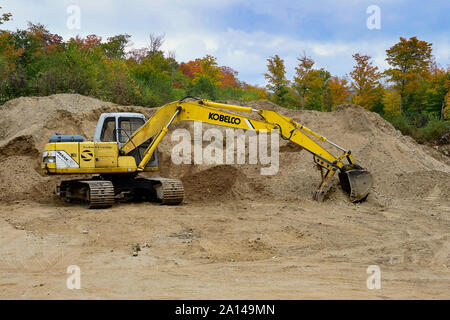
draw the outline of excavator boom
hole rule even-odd
[[[235,128],[259,132],[264,131],[278,130],[281,137],[295,143],[311,153],[316,166],[321,172],[322,182],[312,196],[319,201],[323,201],[330,186],[329,182],[339,169],[339,176],[342,187],[350,196],[352,202],[363,201],[368,195],[372,186],[372,176],[367,170],[354,163],[352,153],[348,151],[290,118],[271,110],[259,110],[248,107],[228,105],[195,98],[193,102],[185,99],[176,102],[170,103],[160,108],[151,119],[139,128],[121,148],[121,153],[126,155],[151,139],[151,142],[147,148],[141,161],[137,167],[137,171],[143,171],[147,163],[164,137],[172,123],[180,121],[197,121]],[[313,139],[328,143],[342,152],[337,158]],[[256,120],[252,118],[225,111],[224,110],[258,114],[262,120]]]

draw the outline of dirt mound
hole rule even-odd
[[[448,162],[438,160],[430,154],[432,149],[418,144],[410,137],[404,136],[389,123],[377,114],[355,105],[349,104],[340,105],[334,112],[325,113],[314,111],[302,111],[285,109],[270,102],[261,101],[247,104],[253,108],[270,109],[292,118],[328,138],[339,145],[350,150],[359,164],[372,172],[375,180],[373,190],[368,200],[375,204],[388,204],[394,199],[408,199],[419,188],[423,194],[428,194],[436,188],[444,189],[450,170]],[[273,198],[287,200],[302,200],[311,199],[312,192],[320,182],[320,174],[312,167],[312,156],[297,145],[280,139],[280,165],[278,173],[272,176],[260,176],[260,166],[244,165],[233,165],[216,172],[205,166],[174,166],[169,160],[164,163],[165,173],[186,176],[185,181],[196,185],[192,199],[213,198],[217,200],[231,193],[244,195],[248,199]],[[337,177],[333,182],[329,195],[331,201],[347,200],[346,196],[338,185]],[[340,152],[333,147],[325,144],[326,148],[336,155]],[[229,187],[229,174],[234,177],[233,186]],[[447,199],[442,191],[438,197],[442,199]],[[203,125],[204,130],[213,126]],[[227,103],[237,103],[230,101],[223,101]],[[415,177],[407,181],[407,177]],[[398,184],[402,184],[402,188],[398,188]],[[192,127],[186,127],[192,131]]]
[[[431,170],[433,171],[422,171],[407,173],[401,173],[396,175],[396,179],[391,185],[387,187],[391,192],[397,194],[403,198],[408,199],[416,199],[418,198],[426,200],[450,199],[450,173],[444,173],[446,172]]]
[[[49,137],[57,132],[63,134],[72,134],[76,133],[87,137],[92,138],[99,115],[103,112],[140,112],[149,116],[154,113],[154,109],[131,106],[122,106],[92,98],[76,94],[59,94],[46,97],[22,97],[9,101],[0,107],[0,147],[17,137],[26,136],[32,136],[37,149],[41,150]]]
[[[385,203],[393,199],[417,196],[433,196],[442,199],[448,198],[448,185],[450,170],[448,163],[434,158],[427,147],[419,145],[410,138],[403,135],[377,114],[354,105],[341,105],[334,112],[298,111],[286,109],[266,101],[248,103],[250,107],[274,110],[292,118],[328,138],[339,145],[351,150],[357,162],[374,173],[375,183],[369,201]],[[48,193],[60,181],[62,177],[47,177],[40,171],[40,154],[49,137],[57,132],[63,134],[79,134],[91,139],[99,116],[103,112],[140,112],[149,117],[157,110],[132,106],[121,106],[80,95],[60,94],[47,97],[28,97],[11,100],[0,108],[0,200],[30,199],[44,201],[49,198]],[[312,192],[320,182],[320,174],[313,169],[311,154],[282,139],[280,143],[280,167],[277,175],[261,176],[259,165],[174,165],[170,160],[173,143],[169,135],[160,146],[161,175],[182,178],[185,183],[187,201],[214,201],[271,198],[285,200],[299,200],[310,199]],[[342,200],[346,198],[335,180],[330,195],[330,200]],[[176,124],[174,128],[185,128],[193,132],[193,124]],[[222,128],[204,124],[202,128]],[[327,149],[338,154],[333,147],[326,145]]]
[[[19,136],[13,139],[0,147],[0,160],[5,159],[3,158],[11,157],[19,155],[33,157],[38,157],[40,153],[36,148],[35,144],[34,139],[31,135],[22,135],[24,136]]]
[[[55,186],[63,178],[45,176],[40,168],[41,154],[43,147],[50,137],[56,133],[67,134],[79,134],[89,138],[93,136],[99,115],[104,112],[140,112],[149,117],[156,110],[141,107],[127,106],[121,106],[76,94],[59,94],[46,97],[23,97],[12,100],[0,107],[0,191],[1,189],[0,200],[8,200],[31,199],[39,201],[46,201],[50,198]]]
[[[241,200],[254,199],[256,194],[264,193],[265,189],[264,184],[258,182],[253,178],[246,175],[240,170],[235,167],[227,165],[219,165],[193,174],[189,174],[183,177],[187,199],[192,201],[231,200]]]

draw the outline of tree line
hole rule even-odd
[[[238,72],[227,66],[219,66],[216,58],[210,55],[187,62],[177,62],[174,52],[164,53],[161,48],[164,42],[164,35],[149,35],[149,46],[139,49],[127,50],[130,44],[130,36],[126,34],[117,35],[104,40],[95,34],[82,38],[77,36],[65,41],[61,36],[52,33],[40,24],[28,23],[27,29],[12,31],[0,29],[0,104],[18,96],[45,95],[60,93],[78,93],[121,104],[132,104],[150,107],[156,107],[181,98],[187,95],[198,96],[213,100],[228,99],[247,101],[265,99],[268,95],[265,90],[238,80]],[[11,14],[2,14],[0,18],[0,25],[11,19]]]
[[[393,123],[397,128],[421,141],[433,140],[450,129],[447,120],[450,115],[450,70],[438,66],[433,60],[431,44],[413,37],[409,39],[400,38],[399,42],[386,51],[386,60],[391,67],[381,73],[368,55],[354,53],[355,65],[347,78],[334,76],[324,69],[315,67],[315,61],[304,53],[299,57],[293,80],[287,80],[284,60],[277,55],[268,58],[266,77],[268,83],[266,88],[251,85],[239,80],[238,72],[227,66],[220,66],[216,58],[210,55],[187,62],[177,62],[175,52],[163,52],[164,35],[150,35],[148,47],[129,50],[130,36],[125,33],[104,39],[96,35],[89,35],[83,38],[77,36],[65,41],[61,36],[52,33],[40,24],[29,23],[27,29],[11,31],[0,29],[0,104],[19,96],[47,95],[58,93],[77,93],[120,104],[156,107],[189,95],[215,100],[237,100],[242,102],[267,99],[287,108],[326,111],[332,111],[339,104],[351,102],[378,113]],[[10,13],[0,14],[0,26],[11,19]]]
[[[322,68],[314,68],[315,62],[312,58],[304,54],[298,58],[298,62],[293,79],[289,81],[286,77],[285,61],[277,55],[267,59],[267,71],[264,75],[268,82],[267,88],[272,94],[271,98],[276,104],[295,109],[305,109],[323,111],[333,111],[337,105],[345,103],[353,103],[380,114],[388,120],[404,133],[412,136],[420,142],[435,140],[450,131],[450,67],[439,67],[432,56],[432,44],[414,37],[408,39],[401,37],[399,42],[386,50],[386,58],[389,68],[382,72],[374,64],[370,56],[359,53],[352,55],[355,63],[348,76],[341,77],[333,76],[326,70]]]

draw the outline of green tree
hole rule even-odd
[[[162,52],[157,52],[152,57],[148,56],[142,60],[141,64],[130,64],[130,73],[137,81],[141,88],[145,88],[145,95],[153,98],[149,99],[158,105],[171,101],[174,97],[173,94],[173,89],[171,81],[170,67],[170,63],[164,56]]]
[[[86,95],[106,96],[101,91],[101,85],[107,76],[105,73],[106,69],[102,61],[102,54],[101,50],[88,49],[84,46],[84,42],[72,39],[67,45],[64,51],[53,53],[55,54],[45,55],[43,58],[33,62],[36,73],[30,80],[30,87],[35,94],[46,95],[57,93],[70,92]]]
[[[213,100],[217,99],[217,88],[212,81],[208,77],[204,76],[200,76],[193,86],[190,92],[191,95],[194,96],[203,98]]]
[[[434,114],[437,118],[442,118],[442,111],[446,103],[445,98],[449,91],[448,83],[450,83],[450,67],[445,70],[444,68],[440,68],[436,65],[434,63],[430,69],[430,73],[429,77],[426,81],[422,81],[423,95],[423,104],[425,111]]]
[[[325,105],[324,101],[326,93],[326,89],[331,76],[329,72],[323,69],[313,69],[314,60],[304,54],[302,57],[298,58],[299,64],[296,68],[296,72],[293,83],[293,87],[300,97],[300,104],[302,109],[318,110],[323,111],[325,110]]]
[[[314,69],[310,71],[309,84],[309,90],[306,97],[305,109],[323,111],[325,111],[325,103],[324,105],[325,91],[331,78],[331,74],[327,71],[322,68],[320,69]]]
[[[120,59],[124,58],[126,53],[125,50],[129,42],[129,40],[131,36],[127,34],[122,34],[107,38],[108,42],[102,45],[107,57],[111,59]]]

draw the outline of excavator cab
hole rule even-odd
[[[95,142],[117,142],[119,149],[129,140],[133,133],[146,123],[147,120],[143,114],[137,113],[102,113],[98,121],[93,140]],[[152,139],[150,139],[141,145],[130,153],[129,155],[135,157],[136,164],[139,164],[143,158],[146,150]],[[145,167],[158,167],[158,159],[157,152],[154,152],[150,160]]]

